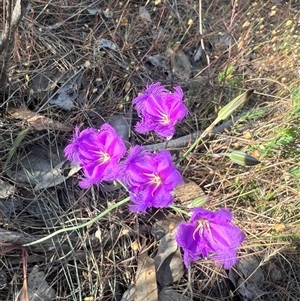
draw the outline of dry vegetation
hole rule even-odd
[[[76,186],[80,172],[66,178],[70,168],[65,162],[62,168],[66,179],[57,184],[37,187],[38,176],[34,174],[32,165],[47,161],[52,168],[63,161],[62,150],[69,140],[75,125],[98,127],[115,114],[124,115],[133,126],[137,119],[130,102],[148,83],[159,81],[168,86],[181,85],[185,93],[186,103],[191,113],[179,126],[175,138],[205,129],[214,119],[219,109],[244,90],[255,89],[255,94],[242,110],[242,117],[231,127],[213,137],[181,163],[180,168],[184,176],[199,185],[207,197],[206,208],[214,209],[225,206],[233,211],[236,222],[248,236],[239,254],[241,258],[255,257],[265,277],[259,287],[264,293],[255,300],[300,300],[299,199],[300,157],[299,122],[300,106],[300,1],[226,1],[222,0],[126,1],[59,1],[33,1],[16,34],[5,93],[1,94],[0,140],[1,191],[6,190],[0,201],[0,300],[16,300],[22,286],[26,289],[25,275],[38,265],[48,283],[55,291],[56,300],[120,300],[122,295],[135,280],[139,255],[145,252],[154,257],[158,245],[150,228],[157,220],[173,217],[167,210],[150,212],[144,216],[133,215],[124,205],[89,227],[56,236],[42,244],[22,248],[20,244],[40,238],[59,229],[83,223],[126,196],[126,192],[120,189],[112,192],[98,187],[85,191]],[[189,297],[193,291],[193,300],[246,300],[228,278],[228,274],[207,259],[193,265],[189,275],[185,273],[181,279],[169,286]],[[258,158],[263,163],[251,168],[234,165],[226,158],[214,158],[213,154],[233,150],[242,150]],[[159,142],[156,137],[137,135],[131,127],[130,144],[151,144]],[[169,72],[170,68],[176,69],[185,53],[191,64],[191,73],[186,79],[185,68],[172,77]],[[60,109],[54,102],[62,95],[76,105],[70,110]],[[165,63],[154,67],[149,57],[167,54]],[[139,13],[139,8],[145,4],[151,20]],[[101,47],[101,38],[112,42],[109,48]],[[200,46],[202,53],[198,61],[193,60]]]

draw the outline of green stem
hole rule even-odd
[[[37,240],[29,243],[23,244],[23,246],[29,246],[37,244],[45,241],[61,233],[77,230],[91,225],[102,218],[103,217],[113,210],[128,202],[131,199],[128,197],[124,199],[111,206],[102,212],[98,215],[87,222],[84,223],[80,225],[73,226],[68,228],[64,228],[56,231],[47,236]]]
[[[175,210],[175,211],[184,215],[190,216],[189,213],[184,210],[181,209],[175,206],[170,206],[171,209]]]
[[[196,147],[202,139],[206,137],[219,122],[226,119],[230,116],[248,100],[255,90],[251,89],[250,89],[238,96],[232,100],[219,111],[217,117],[214,121],[200,136],[183,155],[179,160],[177,163],[179,163],[189,155],[192,150]]]
[[[208,135],[215,126],[216,124],[214,121],[207,129],[202,132],[202,133],[189,148],[178,161],[177,164],[178,164],[187,157],[190,153],[190,152],[194,150],[202,140],[203,139]]]

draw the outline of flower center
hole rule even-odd
[[[159,112],[160,118],[159,123],[161,123],[163,125],[168,125],[170,123],[170,119],[168,115],[169,114],[162,113],[164,112]]]
[[[154,194],[155,191],[163,182],[160,176],[153,173],[154,174],[146,174],[145,172],[145,176],[147,176],[149,180],[148,184],[150,185],[153,184],[155,185],[155,187],[153,191]]]
[[[99,152],[98,153],[99,157],[98,162],[101,164],[103,164],[107,162],[111,159],[110,154],[109,154],[105,152],[101,151]]]
[[[193,233],[193,238],[195,241],[195,236],[197,232],[198,232],[200,236],[202,236],[204,231],[205,230],[206,230],[211,234],[210,226],[209,222],[205,219],[201,219],[197,221],[198,225]]]

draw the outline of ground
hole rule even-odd
[[[77,187],[81,172],[64,160],[63,150],[71,138],[74,126],[97,127],[109,120],[122,131],[129,144],[151,145],[161,142],[155,135],[140,135],[133,130],[138,118],[131,101],[150,83],[160,82],[170,88],[181,85],[190,114],[177,127],[174,139],[203,130],[213,122],[219,110],[231,100],[247,90],[254,89],[254,93],[244,106],[233,114],[239,117],[233,124],[226,119],[227,125],[196,148],[178,167],[185,179],[191,182],[195,191],[194,199],[200,200],[205,208],[212,210],[225,207],[232,211],[235,223],[248,235],[239,252],[240,264],[230,271],[223,270],[214,261],[201,259],[188,270],[184,269],[181,277],[168,282],[168,287],[192,300],[300,300],[299,200],[300,154],[299,126],[300,100],[300,1],[224,1],[219,0],[131,1],[54,1],[32,1],[16,33],[5,93],[1,96],[0,139],[1,188],[0,205],[0,300],[17,300],[23,286],[21,300],[35,300],[121,300],[123,294],[134,283],[138,288],[134,299],[126,298],[122,300],[140,300],[137,273],[146,253],[148,260],[156,259],[162,242],[154,234],[154,226],[165,220],[176,223],[182,216],[175,210],[151,210],[144,215],[132,214],[126,204],[115,209],[97,221],[79,229],[61,233],[44,242],[25,247],[21,245],[44,237],[60,229],[83,224],[128,196],[125,190],[107,185],[86,190]],[[239,149],[258,159],[262,163],[249,167],[233,164],[229,158],[215,155]],[[186,144],[171,150],[174,157],[180,157],[193,141],[186,140]],[[187,211],[190,199],[184,202],[178,190],[175,206]],[[33,297],[33,292],[41,298]]]

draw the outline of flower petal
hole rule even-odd
[[[79,164],[82,167],[85,177],[79,184],[81,187],[86,188],[94,184],[98,184],[104,181],[110,181],[116,179],[118,172],[118,162],[126,154],[126,148],[123,140],[119,137],[114,129],[108,124],[103,124],[99,131],[93,128],[84,129],[81,133],[78,127],[76,127],[74,135],[69,145],[65,149],[65,154],[68,159]]]
[[[183,103],[183,91],[179,86],[174,88],[176,90],[172,93],[158,83],[148,86],[144,92],[133,100],[133,102],[138,113],[142,120],[135,127],[136,131],[140,133],[146,133],[154,130],[161,138],[167,138],[173,135],[175,131],[175,124],[183,119],[188,112],[186,107]]]
[[[242,243],[245,238],[245,235],[236,225],[232,224],[232,215],[229,211],[222,209],[216,212],[209,211],[202,208],[194,208],[189,224],[191,226],[189,231],[194,231],[188,235],[195,241],[192,245],[193,249],[189,250],[189,245],[184,243],[184,239],[181,232],[178,232],[177,237],[178,244],[183,248],[184,253],[190,254],[190,252],[206,257],[210,254],[212,254],[212,259],[217,261],[227,269],[233,266],[237,260],[237,249]],[[197,246],[195,250],[195,242]],[[184,235],[188,236],[187,232]],[[189,256],[188,254],[183,256]]]
[[[131,206],[131,210],[144,212],[147,208],[152,207],[159,208],[166,207],[172,204],[174,199],[172,193],[175,187],[183,182],[182,177],[172,162],[172,158],[169,152],[164,150],[158,153],[152,154],[144,149],[140,146],[134,146],[130,152],[127,158],[120,166],[119,177],[129,189],[130,193],[131,199],[135,204]]]

